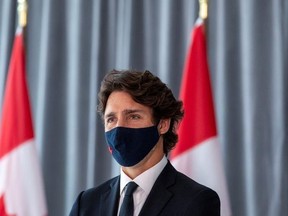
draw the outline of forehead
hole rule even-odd
[[[152,108],[149,107],[136,102],[133,99],[129,93],[122,91],[113,91],[108,98],[104,115],[108,114],[106,113],[117,112],[121,112],[125,110],[139,110],[146,111],[152,113]]]

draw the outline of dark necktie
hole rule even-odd
[[[123,201],[120,211],[119,216],[133,216],[134,208],[133,197],[133,193],[138,186],[135,182],[130,182],[125,186],[127,187]]]

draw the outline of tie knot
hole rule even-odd
[[[125,194],[125,196],[130,196],[132,193],[133,195],[133,193],[138,186],[135,182],[129,182],[126,186],[127,188]]]

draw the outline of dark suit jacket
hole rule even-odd
[[[168,162],[167,164],[157,179],[149,194],[139,215],[140,216],[154,216],[158,215],[165,216],[187,215],[196,216],[220,216],[220,201],[216,192],[202,185],[201,185],[179,172]],[[97,187],[81,192],[74,204],[69,216],[113,216],[117,215],[120,190],[120,177],[118,176]]]

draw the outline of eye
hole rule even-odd
[[[131,114],[129,117],[129,119],[136,120],[140,119],[142,117],[139,115],[135,114]]]
[[[115,121],[115,117],[108,117],[106,120],[106,124],[113,123]]]

